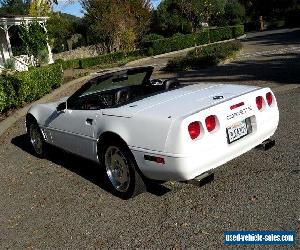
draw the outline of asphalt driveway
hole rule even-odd
[[[195,248],[200,249],[223,249],[224,231],[231,230],[297,230],[299,243],[300,219],[300,140],[300,103],[299,74],[293,66],[299,64],[299,52],[271,55],[268,60],[278,59],[281,67],[274,71],[270,70],[265,78],[254,71],[246,75],[243,70],[230,71],[227,67],[234,67],[238,61],[228,65],[224,65],[225,69],[216,68],[201,72],[188,72],[182,76],[182,80],[190,78],[195,80],[204,79],[224,78],[224,82],[234,80],[245,84],[254,83],[274,87],[280,110],[280,125],[274,137],[277,143],[276,147],[266,152],[253,150],[217,169],[215,173],[215,180],[201,187],[174,182],[149,187],[148,192],[128,201],[124,201],[111,195],[105,184],[102,171],[98,165],[53,148],[46,159],[38,159],[32,155],[24,130],[24,119],[20,120],[0,137],[0,249],[48,249],[52,248],[65,249],[88,249],[103,248],[124,249],[133,248],[162,249],[166,248],[175,249]],[[261,60],[265,56],[258,55],[241,60],[244,64]],[[280,43],[273,46],[294,46],[295,36]],[[264,38],[256,37],[257,51],[264,52],[261,48]],[[284,81],[277,80],[277,77],[284,74]],[[295,62],[286,66],[291,57]],[[261,63],[260,70],[264,70],[265,63]],[[268,46],[267,50],[277,49]]]

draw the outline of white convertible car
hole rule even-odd
[[[199,83],[190,85],[181,85],[177,80],[151,80],[152,67],[140,67],[114,71],[97,74],[70,97],[59,102],[36,105],[29,110],[26,119],[26,124],[31,143],[37,156],[43,156],[45,152],[45,144],[51,144],[85,158],[98,162],[105,168],[105,172],[114,193],[123,198],[129,198],[143,191],[145,179],[165,181],[169,180],[186,181],[198,179],[204,174],[213,169],[265,142],[272,144],[271,137],[277,128],[279,119],[279,113],[275,96],[269,88],[236,85]]]

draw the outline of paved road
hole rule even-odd
[[[172,74],[166,74],[163,72],[158,72],[158,76],[164,77],[177,76],[182,82],[201,81],[210,82],[239,83],[254,85],[276,87],[286,84],[300,84],[300,78],[299,70],[300,66],[300,29],[284,29],[286,30],[268,31],[257,33],[247,34],[247,39],[242,40],[243,46],[243,50],[235,61],[230,63],[202,70],[196,71],[181,72],[176,75]],[[152,64],[156,64],[154,60]],[[160,66],[164,66],[163,62]]]
[[[227,230],[296,230],[299,237],[300,225],[300,164],[299,148],[300,150],[299,88],[295,88],[295,84],[299,82],[299,76],[292,67],[286,67],[290,57],[299,59],[299,54],[281,56],[276,54],[275,58],[282,58],[282,62],[277,62],[280,67],[261,80],[255,71],[246,75],[237,70],[232,72],[238,73],[242,83],[248,83],[249,76],[254,76],[250,82],[263,80],[264,84],[274,84],[281,114],[279,127],[275,137],[278,146],[266,152],[253,150],[219,168],[215,174],[215,180],[199,188],[181,183],[169,182],[161,186],[151,187],[148,192],[128,201],[121,200],[111,195],[103,182],[102,173],[97,165],[74,156],[63,153],[58,150],[52,150],[47,159],[41,160],[32,156],[24,132],[23,119],[18,122],[0,138],[0,249],[23,249],[42,249],[57,248],[61,249],[96,248],[145,248],[149,249],[168,248],[178,249],[182,248],[213,249],[223,249],[223,232]],[[284,73],[286,81],[281,83],[276,77]],[[259,38],[255,39],[257,50],[261,52]],[[261,63],[259,70],[263,71],[269,65]],[[211,78],[207,75],[196,75],[192,78]],[[255,56],[252,63],[261,60],[261,56]],[[278,49],[269,45],[266,50]],[[220,68],[215,68],[215,72],[221,72]],[[287,43],[294,43],[294,38]],[[281,46],[279,41],[275,46]],[[248,63],[246,58],[242,63]],[[282,69],[287,71],[278,73]],[[239,82],[238,77],[235,82]]]

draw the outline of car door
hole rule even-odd
[[[73,153],[84,157],[93,160],[95,159],[96,147],[97,140],[95,137],[95,133],[94,129],[98,119],[101,115],[99,110],[78,110],[66,109],[62,111],[56,111],[56,115],[54,115],[52,120],[48,122],[48,127],[51,131],[52,143],[57,146]]]

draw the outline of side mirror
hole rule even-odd
[[[56,110],[59,112],[64,111],[66,108],[66,102],[62,102],[64,103],[60,103],[57,107]]]

